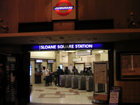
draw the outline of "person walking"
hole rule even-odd
[[[59,79],[60,75],[64,74],[63,73],[63,70],[59,68],[61,67],[59,65],[57,71],[58,84],[58,86],[60,86],[59,82],[60,83]]]

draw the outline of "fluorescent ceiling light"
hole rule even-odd
[[[99,53],[103,53],[103,50],[100,50]]]

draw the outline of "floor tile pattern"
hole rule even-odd
[[[33,103],[39,103],[46,104],[44,103],[56,104],[54,103],[59,104],[87,104],[92,105],[92,101],[93,91],[87,92],[89,91],[83,90],[74,89],[70,88],[60,87],[54,85],[48,86],[43,85],[45,84],[36,84],[32,86],[32,92],[30,98],[30,102]]]

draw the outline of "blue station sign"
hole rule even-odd
[[[101,44],[51,44],[53,45],[49,44],[45,44],[47,45],[37,45],[33,46],[33,50],[70,50],[83,49],[98,49],[103,47],[103,45]]]

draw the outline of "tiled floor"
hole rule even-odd
[[[43,84],[36,84],[32,86],[32,92],[30,98],[30,102],[33,103],[48,103],[53,104],[51,103],[56,104],[54,103],[61,104],[88,104],[92,105],[92,101],[93,91],[88,92],[85,90],[72,89],[72,88],[59,87],[54,85],[46,86]]]

